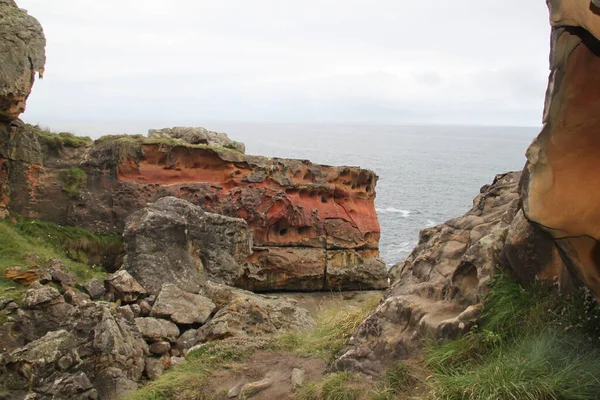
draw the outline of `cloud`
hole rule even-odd
[[[458,0],[442,2],[417,2],[405,0],[302,0],[209,1],[203,0],[52,0],[22,0],[18,3],[43,23],[48,39],[48,62],[45,80],[36,83],[25,118],[39,121],[66,120],[152,119],[159,116],[172,125],[198,120],[304,122],[407,122],[539,124],[547,72],[548,35],[547,12],[543,3],[508,0],[501,3],[476,0]]]

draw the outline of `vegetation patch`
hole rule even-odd
[[[67,170],[62,173],[63,186],[63,190],[68,193],[71,198],[77,198],[81,194],[81,190],[84,188],[87,183],[87,175],[82,169],[78,168],[72,168]]]
[[[372,297],[358,306],[353,306],[349,305],[342,300],[333,301],[332,305],[320,311],[316,317],[316,328],[310,331],[304,332],[292,332],[280,336],[278,340],[283,349],[304,355],[321,357],[327,360],[333,360],[347,343],[353,333],[358,326],[377,305],[380,301],[381,295],[377,294]]]
[[[150,138],[139,134],[133,135],[128,135],[123,134],[119,135],[105,135],[96,140],[95,143],[108,143],[112,142],[125,143],[154,144],[159,144],[171,146],[178,146],[197,149],[208,149],[218,151],[226,151],[241,154],[237,150],[225,147],[212,146],[203,144],[192,144],[180,139],[165,137],[154,137]]]
[[[323,380],[319,382],[310,382],[297,392],[295,398],[298,400],[354,400],[358,399],[362,391],[359,378],[354,374],[347,372],[337,372],[329,375]]]
[[[91,145],[93,141],[90,137],[77,136],[72,133],[68,132],[55,133],[46,128],[42,128],[39,126],[35,126],[28,124],[26,124],[25,128],[36,134],[40,143],[54,149],[61,149],[66,147],[77,148]]]
[[[595,300],[585,290],[572,296],[560,296],[554,288],[538,286],[525,290],[507,276],[500,276],[493,283],[483,311],[482,323],[465,336],[449,343],[431,346],[427,353],[427,365],[435,372],[428,382],[432,399],[455,400],[555,399],[567,400],[600,399],[600,331],[599,308]]]
[[[207,400],[211,397],[205,397],[201,391],[202,383],[216,370],[232,363],[242,362],[258,350],[266,350],[272,348],[273,344],[272,340],[263,338],[240,338],[208,343],[197,346],[189,351],[183,364],[172,369],[156,380],[151,382],[128,398],[128,400]]]
[[[18,219],[15,223],[5,220],[0,220],[0,286],[0,296],[10,297],[18,299],[26,287],[4,277],[5,272],[8,267],[21,267],[25,269],[33,267],[47,267],[50,259],[55,258],[61,260],[80,282],[84,282],[94,277],[103,278],[106,272],[98,265],[120,256],[122,249],[121,238],[117,235],[104,236],[94,234],[84,229],[69,227],[64,227],[47,222],[35,221],[27,221]]]

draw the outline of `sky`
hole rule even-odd
[[[544,0],[435,0],[209,0],[16,0],[43,24],[47,38],[47,64],[44,79],[37,81],[22,119],[50,127],[101,123],[121,125],[124,132],[141,120],[150,127],[183,125],[206,126],[209,121],[303,123],[445,124],[539,126],[548,74],[549,30],[547,10]]]

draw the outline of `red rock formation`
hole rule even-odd
[[[377,177],[373,172],[354,167],[336,167],[319,165],[306,161],[249,156],[232,150],[149,139],[112,138],[98,141],[93,145],[74,148],[64,145],[50,146],[45,141],[40,148],[32,128],[26,127],[11,137],[5,136],[5,150],[0,155],[8,159],[8,178],[5,204],[14,212],[63,224],[83,226],[98,232],[121,232],[126,216],[163,196],[175,196],[200,206],[207,211],[245,219],[252,230],[255,250],[246,272],[237,282],[239,286],[259,291],[284,290],[365,289],[387,287],[386,266],[377,258],[380,229],[374,205]],[[75,197],[65,189],[64,175],[72,168],[81,168],[87,173],[87,183]],[[10,143],[21,142],[20,148],[33,150],[14,154],[11,160]]]

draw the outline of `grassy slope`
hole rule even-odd
[[[94,277],[102,277],[104,273],[102,268],[93,265],[95,261],[100,260],[105,253],[118,252],[122,247],[120,237],[115,235],[108,236],[96,235],[84,229],[69,227],[64,227],[50,223],[38,221],[27,221],[21,220],[14,223],[7,220],[0,220],[0,289],[0,296],[16,297],[27,288],[9,280],[4,279],[4,272],[7,267],[21,267],[25,269],[32,266],[33,262],[27,260],[27,256],[34,254],[40,258],[34,263],[44,267],[52,257],[62,261],[74,274],[79,281],[83,282]]]
[[[559,400],[600,399],[600,324],[598,307],[594,299],[583,293],[568,297],[557,295],[555,289],[536,287],[526,291],[506,277],[499,277],[493,285],[491,293],[487,301],[481,326],[462,338],[442,345],[432,345],[428,351],[427,364],[435,372],[429,382],[432,399],[457,400],[519,399],[534,400],[554,399]]]

